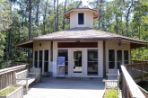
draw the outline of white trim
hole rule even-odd
[[[88,75],[88,61],[87,63],[88,57],[88,50],[89,49],[85,48],[82,53],[84,53],[83,56],[83,64],[84,68],[83,66],[84,72],[84,76],[87,77]]]
[[[71,53],[72,51],[71,56],[72,59],[70,60],[72,61],[70,65],[71,65],[71,76],[74,77],[84,77],[85,75],[84,74],[85,70],[84,70],[86,66],[84,65],[86,61],[84,58],[86,55],[84,52],[87,50],[84,48],[71,48]],[[74,52],[77,51],[81,51],[82,53],[82,73],[73,73],[74,61],[73,56],[74,58]]]
[[[100,61],[104,59],[102,58],[103,59],[99,59],[101,57],[100,54],[102,52],[99,52],[101,48],[102,45],[103,47],[103,42],[101,46],[100,44],[101,44],[100,42],[98,48],[58,48],[56,49],[58,54],[59,49],[60,50],[67,50],[68,52],[68,75],[64,77],[102,77],[103,75],[103,70],[102,72],[103,68],[102,70],[103,66],[103,61]],[[88,73],[87,70],[87,66],[88,68],[87,63],[87,56],[88,58],[87,54],[88,50],[97,50],[98,51],[98,75],[90,75],[86,74]],[[81,76],[80,74],[78,75],[79,74],[75,75],[77,74],[74,75],[72,70],[73,66],[72,68],[73,62],[73,51],[78,51],[78,50],[82,51],[82,58],[83,68]],[[55,50],[55,48],[53,49]],[[102,54],[103,56],[103,53]]]
[[[44,75],[44,65],[45,67],[44,62],[44,51],[46,50],[42,50],[42,75]]]
[[[37,61],[37,68],[39,68],[39,50],[35,50],[38,52],[37,55],[38,56]]]
[[[35,51],[33,50],[32,54],[33,52],[33,68],[35,68],[35,63],[34,65],[35,59]]]
[[[71,71],[72,67],[73,66],[69,66],[72,64],[72,55],[71,57],[72,53],[72,50],[70,49],[68,49],[68,77],[71,77],[73,75],[71,73],[72,69]]]
[[[103,47],[103,41],[98,41],[98,73],[99,77],[103,77],[103,65],[104,67],[103,62],[103,57],[104,59],[103,54],[103,50],[104,52]]]
[[[53,77],[56,77],[57,75],[57,42],[54,41],[53,44],[53,60],[52,64],[53,68]]]

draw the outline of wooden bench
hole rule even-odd
[[[105,81],[105,87],[106,89],[111,88],[118,88],[119,84],[119,81],[117,80],[103,80],[104,83]]]
[[[108,88],[118,88],[120,79],[120,74],[118,69],[109,69],[107,76],[107,80],[103,80],[104,83],[105,81],[105,86],[106,90]]]
[[[120,75],[119,70],[117,69],[109,69],[107,74],[107,78],[110,80],[110,79],[113,80],[118,80],[118,79]]]
[[[16,73],[16,83],[17,85],[21,85],[21,86],[25,87],[25,93],[27,93],[30,83],[31,84],[36,81],[39,81],[40,79],[39,80],[40,76],[40,69],[31,69],[33,70],[29,73],[27,69]],[[37,71],[39,72],[36,72]]]

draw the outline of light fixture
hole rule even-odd
[[[41,47],[42,45],[40,42],[39,46]]]
[[[118,43],[118,46],[122,46],[120,45],[122,44],[120,40]]]

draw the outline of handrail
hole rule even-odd
[[[127,84],[124,86],[127,86],[130,94],[132,98],[145,98],[144,94],[143,94],[137,85],[128,72],[124,65],[121,65],[121,68],[123,77],[121,77],[125,80],[125,84]],[[124,81],[123,80],[123,82],[124,82]]]
[[[20,65],[12,67],[1,69],[0,71],[0,75],[10,72],[19,70],[27,67],[25,66],[27,65]]]
[[[26,65],[19,65],[17,66],[5,68],[0,70],[0,90],[8,86],[12,85],[16,85],[15,71],[16,72],[22,70],[26,68]]]

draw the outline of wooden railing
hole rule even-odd
[[[15,85],[16,83],[15,71],[16,72],[22,70],[26,68],[26,65],[18,65],[20,66],[11,67],[3,69],[0,70],[0,90],[10,85]]]
[[[147,91],[141,87],[139,86],[140,89],[145,96],[147,98],[148,98],[148,91]]]
[[[125,67],[125,66],[122,65],[121,68],[121,80],[122,86],[121,84],[122,92],[122,97],[125,98],[146,98],[135,82],[130,75]]]
[[[148,62],[144,61],[146,62],[143,62],[131,64],[126,65],[126,67],[128,70],[128,71],[132,77],[133,77],[136,82],[143,81],[143,80],[147,80],[148,78]]]

